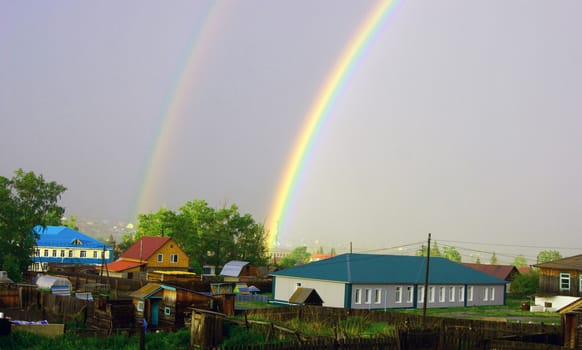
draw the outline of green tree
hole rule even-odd
[[[498,260],[496,256],[496,254],[494,251],[490,259],[490,264],[492,265],[496,265],[498,264]]]
[[[528,266],[528,264],[526,259],[523,255],[519,254],[521,255],[516,256],[513,263],[514,266],[520,268],[518,267],[523,267]]]
[[[481,264],[480,257],[481,256],[477,256],[475,262],[477,264]]]
[[[69,217],[64,217],[62,220],[62,225],[63,225],[70,228],[75,230],[79,230],[77,223],[77,216],[70,215]]]
[[[462,258],[461,254],[458,252],[456,248],[451,246],[452,247],[445,246],[443,249],[443,257],[444,257],[449,260],[459,263],[461,262]]]
[[[307,250],[307,246],[301,246],[303,247],[298,247],[293,250],[290,254],[282,258],[279,263],[280,267],[285,268],[289,268],[295,266],[304,264],[309,262],[311,255]]]
[[[330,250],[330,254],[331,256],[335,256],[336,254],[336,250],[335,248],[331,248]]]
[[[37,175],[33,172],[25,172],[20,168],[11,179],[0,176],[0,249],[3,253],[0,257],[0,270],[6,270],[11,278],[16,281],[20,280],[22,272],[26,270],[33,262],[31,256],[38,237],[34,230],[35,226],[59,225],[65,210],[57,204],[62,194],[67,188],[53,181],[47,183],[42,175]]]
[[[433,257],[439,257],[443,256],[440,250],[436,241],[433,241],[435,242],[431,245],[430,252],[430,256]],[[427,246],[423,244],[422,244],[420,248],[416,251],[416,256],[427,256]]]
[[[549,262],[562,259],[563,258],[559,251],[553,250],[546,250],[540,252],[537,257],[537,264],[543,264],[541,263]]]
[[[518,274],[513,280],[510,285],[510,293],[518,295],[531,295],[536,293],[538,289],[539,285],[539,272],[536,270],[531,270],[523,274]]]

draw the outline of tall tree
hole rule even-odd
[[[563,258],[559,251],[553,250],[544,250],[539,253],[537,257],[537,264],[558,260]]]
[[[77,223],[77,216],[71,215],[68,217],[63,217],[62,221],[62,225],[63,225],[70,228],[75,230],[79,230]]]
[[[35,226],[59,225],[65,210],[57,204],[62,194],[67,188],[53,181],[47,183],[41,174],[37,175],[33,172],[26,172],[19,168],[11,179],[0,176],[0,251],[4,254],[0,255],[0,269],[5,270],[13,280],[19,281],[22,273],[32,264],[32,253],[38,237],[34,230]]]
[[[295,266],[304,264],[310,261],[311,254],[307,250],[307,246],[303,246],[295,248],[289,255],[282,258],[279,264],[281,268],[287,268]]]
[[[461,262],[462,258],[461,254],[459,253],[455,247],[449,246],[445,246],[443,249],[443,257],[447,258],[449,260],[459,263]]]
[[[519,254],[521,255],[516,256],[513,263],[514,266],[520,268],[518,267],[523,267],[528,266],[528,264],[526,259],[523,255]]]
[[[496,265],[498,264],[498,260],[496,256],[496,254],[494,251],[490,259],[490,264],[492,265]]]

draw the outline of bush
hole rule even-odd
[[[510,293],[523,296],[535,294],[537,292],[539,285],[539,272],[536,270],[531,270],[523,274],[518,275],[511,283],[510,288]]]

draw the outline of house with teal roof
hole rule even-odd
[[[46,271],[47,263],[90,265],[101,265],[103,262],[108,263],[112,261],[113,257],[113,252],[112,247],[89,236],[65,226],[36,226],[34,229],[38,236],[34,252],[32,269],[36,271]]]
[[[323,306],[356,309],[423,308],[426,294],[427,308],[436,308],[491,305],[504,305],[506,293],[506,282],[497,278],[441,257],[430,257],[427,289],[425,294],[426,257],[370,254],[355,254],[349,253],[271,273],[273,280],[273,298],[275,302],[287,303],[297,288],[313,288],[323,300]]]

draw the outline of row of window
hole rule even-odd
[[[563,272],[564,273],[560,273],[559,278],[559,287],[560,291],[570,291],[571,287],[571,275],[572,274]],[[579,282],[578,284],[579,288],[579,292],[582,292],[582,274],[580,274],[579,277]]]
[[[178,254],[170,254],[170,263],[178,263]],[[163,263],[163,254],[158,254],[157,257],[157,263]]]
[[[403,297],[407,304],[413,302],[413,287],[409,286],[405,288],[397,286],[392,300],[388,300],[388,290],[384,288],[377,288],[355,289],[355,304],[362,304],[362,302],[366,304],[387,304],[388,301],[393,301],[396,303],[403,303]],[[454,302],[457,300],[464,303],[465,298],[465,286],[440,286],[438,289],[438,302],[445,302],[448,294],[448,302]],[[491,287],[484,288],[483,301],[495,301],[495,289]],[[429,286],[427,298],[429,303],[435,303],[436,286]],[[469,286],[467,290],[467,301],[473,301],[474,293],[474,286]],[[417,299],[419,303],[424,303],[424,286],[420,286]],[[362,291],[364,299],[362,299]]]
[[[61,249],[60,251],[56,249],[52,249],[52,253],[50,249],[44,249],[42,253],[44,257],[50,257],[48,256],[65,258],[66,257],[70,258],[74,257],[74,250],[68,250]],[[102,254],[109,255],[108,252],[99,250],[88,251],[86,250],[79,250],[79,257],[84,258],[89,257],[88,252],[93,258],[97,258],[102,256]],[[40,258],[41,254],[41,249],[35,249],[35,256]]]

